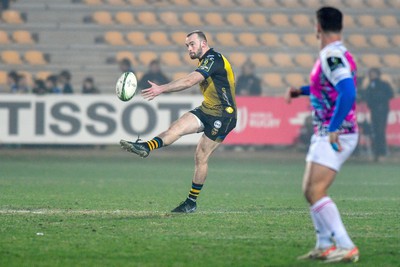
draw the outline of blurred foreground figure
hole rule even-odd
[[[316,232],[317,241],[314,249],[298,259],[322,260],[325,262],[358,261],[359,251],[350,238],[342,222],[337,206],[327,194],[328,189],[342,165],[352,153],[358,142],[358,129],[355,111],[356,89],[356,65],[351,54],[347,50],[342,43],[341,38],[343,15],[338,9],[330,7],[322,7],[316,13],[317,20],[316,33],[320,46],[319,56],[310,74],[310,85],[299,88],[289,88],[284,98],[290,103],[291,98],[303,95],[309,95],[313,111],[314,132],[306,159],[306,167],[303,180],[303,190],[305,197],[310,205],[311,216]]]

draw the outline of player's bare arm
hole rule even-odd
[[[292,99],[292,98],[296,98],[300,96],[301,94],[301,90],[298,88],[293,87],[289,87],[285,93],[284,97],[286,102],[286,103],[290,104]]]
[[[147,81],[150,83],[151,87],[142,91],[142,96],[149,101],[153,99],[157,96],[163,93],[174,92],[181,91],[189,88],[201,82],[204,78],[199,72],[195,71],[194,71],[182,78],[173,81],[167,84],[162,85],[158,85],[150,81]]]

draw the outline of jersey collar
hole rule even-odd
[[[199,57],[199,61],[203,60],[204,58],[208,56],[208,54],[210,54],[213,50],[213,48],[210,48],[200,59]]]

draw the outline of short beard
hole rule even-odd
[[[192,59],[199,59],[202,54],[202,48],[200,47],[198,51],[197,49],[197,52],[192,56],[191,54],[190,57]]]

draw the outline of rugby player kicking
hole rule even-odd
[[[150,81],[151,87],[142,91],[142,95],[146,100],[151,100],[163,93],[175,92],[185,90],[199,83],[204,100],[200,106],[186,113],[171,125],[169,129],[146,142],[132,142],[123,140],[119,141],[123,149],[136,154],[143,158],[147,157],[152,150],[170,145],[185,135],[196,133],[203,132],[196,149],[195,156],[195,168],[190,191],[187,199],[171,212],[191,213],[197,209],[196,201],[207,177],[209,157],[222,142],[231,130],[235,129],[237,116],[235,96],[235,87],[234,74],[231,66],[227,59],[221,54],[209,47],[205,34],[201,31],[193,31],[187,35],[185,43],[191,59],[198,59],[199,63],[197,69],[184,77],[162,85],[158,85]]]
[[[356,87],[356,65],[353,57],[342,43],[341,38],[343,15],[338,9],[330,7],[322,7],[316,13],[317,22],[316,29],[320,47],[319,56],[310,74],[310,85],[297,88],[289,88],[285,96],[288,104],[294,96],[309,95],[313,111],[314,132],[306,159],[306,166],[303,181],[303,193],[310,206],[311,217],[316,230],[317,241],[314,249],[298,259],[318,259],[326,262],[357,261],[359,257],[359,251],[350,238],[344,226],[336,205],[327,194],[328,189],[342,165],[355,149],[358,141],[358,129],[355,111]]]

